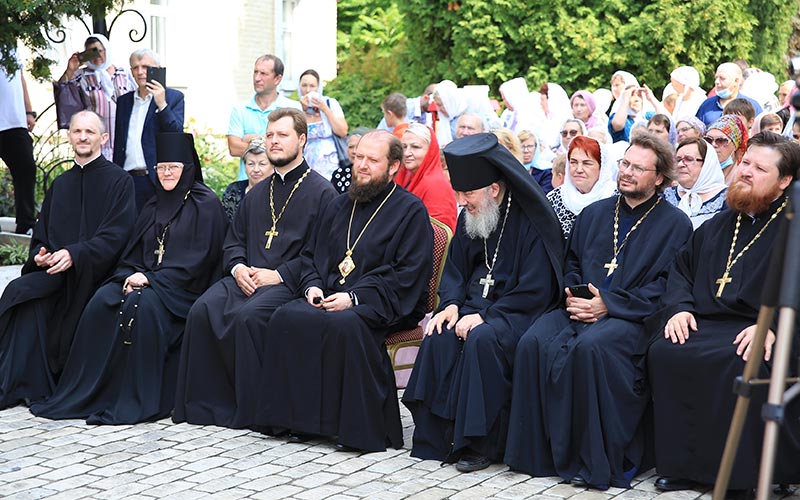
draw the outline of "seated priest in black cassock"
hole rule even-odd
[[[415,426],[411,456],[455,463],[458,471],[465,472],[479,470],[503,459],[509,416],[514,354],[517,342],[534,320],[557,305],[561,290],[563,240],[558,220],[536,181],[520,168],[518,160],[500,144],[494,134],[478,134],[453,141],[444,151],[450,171],[450,179],[462,212],[448,254],[438,292],[440,299],[438,310],[426,327],[425,335],[403,398],[414,419]]]
[[[156,137],[157,164],[155,168],[159,182],[155,187],[155,195],[144,205],[136,223],[133,234],[112,276],[92,297],[81,316],[64,370],[52,396],[31,406],[31,412],[38,416],[54,419],[86,418],[88,424],[129,424],[168,417],[173,407],[178,359],[186,315],[192,304],[220,274],[221,248],[228,220],[216,194],[202,183],[202,174],[191,134],[163,133]]]
[[[102,156],[101,147],[108,139],[102,118],[90,110],[73,114],[67,136],[75,154],[75,161],[71,168],[56,178],[47,192],[32,236],[29,257],[22,269],[22,275],[6,287],[0,300],[0,408],[37,400],[50,395],[64,366],[81,313],[97,288],[108,276],[128,241],[136,216],[133,182],[129,174]]]
[[[212,286],[195,304],[189,312],[181,355],[174,418],[178,422],[241,428],[252,426],[258,397],[263,388],[254,382],[259,375],[263,356],[263,337],[272,311],[299,295],[301,249],[312,243],[315,226],[322,217],[324,208],[337,194],[331,183],[309,167],[302,155],[307,136],[307,123],[303,112],[285,107],[269,114],[266,138],[267,156],[275,171],[270,176],[253,187],[243,199],[225,239],[223,263],[227,276]]]
[[[654,484],[658,489],[668,491],[703,487],[715,482],[737,396],[731,390],[733,380],[743,372],[755,331],[763,287],[776,237],[789,209],[785,193],[800,162],[800,146],[772,132],[763,132],[751,138],[727,193],[727,203],[729,208],[703,224],[679,253],[670,272],[663,301],[662,328],[653,333],[654,341],[648,352],[648,365],[654,400],[656,469],[661,476]],[[753,391],[729,485],[731,490],[746,490],[756,486],[763,440],[764,422],[759,416],[768,391],[762,387]],[[773,482],[786,484],[800,483],[800,400],[788,404],[780,435]],[[774,324],[765,341],[766,350],[759,377],[769,378],[771,350],[775,339]],[[800,341],[796,331],[793,343],[795,360]]]
[[[505,461],[511,468],[537,476],[559,476],[576,485],[608,490],[609,486],[627,488],[644,460],[644,414],[650,398],[644,375],[645,330],[643,321],[657,311],[658,299],[665,289],[667,272],[677,252],[693,232],[687,215],[658,196],[675,177],[674,153],[665,142],[646,132],[634,138],[619,163],[617,188],[620,195],[595,202],[584,209],[576,220],[566,250],[564,280],[566,297],[565,306],[540,317],[518,343],[514,368],[511,420]]]
[[[329,204],[318,226],[318,233],[312,254],[304,253],[301,289],[305,296],[287,304],[275,312],[266,331],[263,370],[261,380],[263,403],[260,408],[260,425],[290,429],[290,440],[306,439],[310,435],[337,436],[339,448],[381,452],[389,446],[399,449],[403,441],[395,378],[385,344],[387,333],[417,323],[423,316],[427,289],[432,270],[433,235],[428,214],[421,200],[392,181],[404,157],[400,140],[385,131],[372,131],[363,136],[357,146],[349,191]]]

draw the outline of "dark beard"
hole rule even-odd
[[[291,163],[297,159],[299,155],[299,148],[294,151],[294,154],[288,154],[283,157],[271,157],[268,151],[267,156],[269,161],[273,167],[278,168],[283,167]]]
[[[388,171],[383,175],[365,184],[361,185],[354,178],[349,188],[348,193],[350,199],[356,202],[369,202],[373,200],[386,188],[390,181]]]
[[[733,209],[741,213],[752,215],[760,214],[768,210],[772,202],[781,194],[780,190],[776,189],[763,195],[757,195],[752,193],[752,189],[747,189],[741,180],[728,187],[726,203]]]

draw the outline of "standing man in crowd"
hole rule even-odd
[[[741,67],[735,63],[728,62],[720,64],[715,73],[715,84],[714,88],[716,95],[708,98],[701,104],[695,116],[707,126],[716,121],[719,117],[723,115],[723,110],[728,103],[737,98],[743,98],[749,101],[753,106],[755,110],[755,115],[761,114],[762,110],[761,106],[753,99],[740,93],[739,90],[743,81],[743,75]]]
[[[619,166],[617,189],[620,195],[593,203],[581,212],[572,230],[565,258],[566,307],[541,316],[520,340],[515,358],[511,419],[505,462],[512,468],[536,476],[559,476],[577,486],[605,489],[612,487],[628,488],[642,461],[644,438],[640,423],[650,397],[641,364],[647,343],[643,320],[657,311],[658,301],[666,286],[666,274],[677,252],[693,232],[691,223],[683,212],[662,200],[659,194],[676,176],[672,148],[648,132],[635,135]]]
[[[33,142],[29,133],[34,127],[36,113],[32,111],[25,80],[21,69],[9,77],[4,68],[0,67],[0,128],[0,158],[8,167],[12,177],[15,200],[16,233],[25,234],[32,230],[35,223],[34,193],[36,173],[36,167],[33,155]]]
[[[540,189],[510,152],[500,144],[494,134],[479,134],[452,142],[445,149],[451,182],[463,211],[450,247],[439,289],[440,305],[437,313],[429,323],[403,401],[410,410],[415,422],[412,457],[454,462],[458,471],[465,472],[479,470],[503,459],[510,407],[512,367],[516,345],[520,337],[538,316],[556,306],[560,295],[562,240],[559,223]]]
[[[116,127],[113,162],[124,168],[134,179],[137,213],[155,193],[155,185],[158,181],[155,170],[156,160],[156,135],[166,132],[182,133],[184,118],[184,95],[179,91],[164,87],[156,80],[147,81],[147,67],[160,67],[158,55],[149,49],[140,49],[132,53],[130,57],[131,72],[139,88],[117,98]]]
[[[231,113],[227,135],[227,139],[230,155],[236,157],[241,157],[248,147],[250,140],[257,136],[263,136],[267,128],[268,116],[272,111],[282,108],[291,108],[302,110],[300,103],[280,95],[278,89],[283,77],[284,65],[280,58],[270,54],[261,56],[256,60],[253,75],[254,96],[248,101],[234,107]],[[238,180],[246,180],[246,175],[243,160],[241,162]]]
[[[103,119],[93,111],[80,111],[71,118],[68,136],[76,157],[72,168],[55,179],[45,197],[32,237],[29,258],[22,270],[22,275],[7,286],[0,299],[0,408],[43,398],[50,395],[62,370],[71,346],[75,329],[84,307],[111,271],[128,240],[136,217],[133,182],[128,174],[101,155],[101,147],[108,139]]]
[[[456,128],[456,139],[476,134],[483,133],[485,130],[483,119],[478,115],[473,113],[465,112],[458,118]]]
[[[432,271],[433,236],[428,214],[421,200],[393,182],[404,155],[400,141],[386,131],[373,131],[363,135],[357,147],[352,182],[347,196],[342,195],[329,204],[317,226],[319,232],[312,252],[303,254],[304,275],[300,289],[304,296],[277,309],[266,330],[262,383],[263,406],[259,424],[288,429],[300,440],[305,435],[338,436],[339,448],[381,452],[388,446],[400,449],[403,439],[394,373],[385,345],[386,334],[416,324],[424,314],[426,293]]]
[[[661,328],[652,334],[654,339],[647,356],[654,401],[656,468],[661,477],[656,480],[655,487],[664,491],[688,489],[715,483],[737,396],[731,390],[731,383],[740,375],[751,352],[764,282],[780,226],[785,223],[788,199],[785,194],[800,163],[800,145],[771,132],[762,132],[752,138],[726,195],[729,209],[701,225],[678,255],[668,277]],[[760,414],[767,391],[755,389],[728,486],[745,494],[756,485],[764,427]],[[788,484],[800,482],[800,430],[797,404],[789,406],[781,434],[773,483]],[[761,377],[768,378],[775,333],[769,330],[765,343],[766,350],[760,372]],[[800,343],[795,331],[794,348]]]
[[[323,210],[336,193],[331,183],[309,168],[302,155],[308,133],[304,112],[289,108],[273,111],[268,117],[267,138],[267,157],[276,170],[271,176],[254,186],[243,200],[225,240],[223,260],[225,271],[230,274],[215,284],[197,300],[188,314],[182,349],[174,418],[178,422],[235,427],[251,427],[261,388],[255,381],[260,373],[267,323],[274,310],[297,296],[301,274],[301,251],[305,245],[313,245],[315,229],[323,214]]]

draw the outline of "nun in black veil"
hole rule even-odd
[[[137,220],[133,235],[113,275],[95,294],[82,314],[64,370],[53,396],[31,405],[31,412],[38,416],[55,419],[81,418],[92,424],[129,424],[168,417],[173,408],[178,359],[186,316],[192,304],[221,274],[222,243],[227,226],[227,218],[215,193],[203,184],[199,161],[190,134],[168,133],[157,137],[158,181],[155,196],[147,202]]]

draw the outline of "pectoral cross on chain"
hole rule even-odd
[[[274,225],[269,231],[265,232],[265,236],[269,237],[268,238],[265,247],[265,249],[270,249],[273,238],[279,234]]]
[[[483,287],[482,297],[485,298],[488,296],[489,288],[495,284],[495,279],[493,281],[491,271],[485,277],[480,279],[479,282]]]
[[[604,264],[604,266],[603,267],[607,269],[607,277],[611,275],[615,270],[618,266],[616,256],[614,256],[611,261],[611,262]]]
[[[721,296],[726,285],[732,281],[727,270],[721,275],[723,276],[715,281],[718,285],[718,289],[716,295],[717,298],[721,297]]]
[[[156,265],[159,266],[161,265],[165,252],[165,248],[163,243],[160,242],[158,247],[154,252],[154,253],[157,257],[157,261]]]

